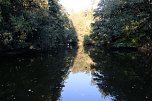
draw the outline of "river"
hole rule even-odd
[[[0,57],[0,101],[152,101],[152,58],[151,54],[134,52],[111,52],[95,48],[84,49],[80,47],[78,49],[71,47],[67,48],[60,48],[51,52],[43,53],[38,53],[30,55],[10,56]]]

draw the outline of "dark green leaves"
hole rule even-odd
[[[92,40],[95,41],[96,45],[97,43],[104,44],[110,44],[111,47],[147,47],[147,48],[152,46],[152,45],[147,46],[146,44],[151,44],[152,37],[151,32],[152,26],[151,28],[152,23],[151,19],[152,9],[152,4],[148,1],[144,0],[146,1],[138,0],[140,1],[134,0],[112,0],[114,1],[108,0],[101,0],[101,3],[100,1],[99,6],[95,13],[95,22],[93,25],[92,23],[93,33],[91,36]],[[104,36],[106,35],[107,37],[105,38]],[[141,38],[140,36],[145,36]],[[148,41],[143,41],[146,40]]]

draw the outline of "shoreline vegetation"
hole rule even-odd
[[[128,0],[121,1],[115,0],[111,1],[107,0],[100,0],[98,7],[95,11],[94,16],[94,23],[91,24],[92,30],[91,35],[84,38],[85,45],[92,45],[100,48],[104,48],[110,50],[125,50],[134,50],[144,52],[152,52],[152,17],[152,1],[146,0],[141,0],[137,1],[133,0],[127,1]]]
[[[90,10],[85,10],[87,11],[75,12],[70,12],[69,17],[70,20],[72,21],[77,34],[77,37],[79,41],[78,42],[78,46],[81,46],[79,47],[83,46],[83,44],[85,36],[87,36],[91,34],[91,25],[93,18],[93,12]]]
[[[45,51],[53,49],[62,46],[67,46],[71,45],[76,46],[77,42],[77,38],[75,30],[72,21],[69,20],[67,12],[64,9],[58,2],[60,1],[56,0],[32,0],[34,1],[28,0],[14,0],[16,1],[8,0],[1,0],[0,3],[0,52],[6,52],[13,51],[18,53],[18,51],[29,50],[33,51],[34,50],[40,51]]]
[[[54,49],[63,46],[70,47],[68,46],[89,47],[96,47],[113,51],[133,51],[148,52],[152,52],[152,23],[151,19],[152,10],[151,5],[152,7],[152,2],[148,0],[132,1],[126,1],[128,0],[121,1],[113,0],[115,1],[104,0],[100,0],[99,4],[97,9],[93,10],[93,8],[87,11],[77,12],[78,13],[72,12],[68,14],[64,8],[60,5],[58,0],[42,0],[45,2],[41,2],[37,0],[32,1],[28,0],[16,0],[14,3],[10,0],[1,0],[0,3],[0,54],[7,53],[21,53],[26,51],[24,50],[31,51],[46,51]]]

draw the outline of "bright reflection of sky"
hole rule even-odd
[[[90,9],[92,6],[91,0],[60,0],[60,3],[64,6],[67,11],[73,11],[77,12],[82,11],[88,9]],[[99,0],[95,0],[95,4],[94,7],[96,7],[98,3]]]
[[[108,96],[105,97],[99,90],[98,86],[94,84],[93,85],[92,78],[91,73],[87,74],[83,73],[74,73],[76,74],[70,73],[70,76],[69,74],[67,81],[66,79],[64,84],[65,86],[62,91],[61,97],[61,101],[112,101],[112,97]]]

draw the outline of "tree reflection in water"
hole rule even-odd
[[[88,53],[92,59],[93,59],[94,63],[91,67],[92,69],[92,73],[94,82],[97,84],[100,90],[104,95],[108,95],[112,96],[114,101],[151,101],[152,99],[152,74],[152,58],[151,54],[147,54],[134,52],[130,53],[114,52],[107,52],[103,50],[95,48],[90,48],[88,51]]]
[[[64,87],[63,82],[66,77],[68,73],[69,68],[73,63],[74,58],[76,53],[76,50],[62,51],[64,49],[59,49],[58,51],[52,54],[48,53],[44,54],[40,53],[35,56],[31,56],[27,55],[28,56],[5,57],[1,57],[0,64],[0,101],[55,101],[59,100],[60,95],[63,85]]]
[[[24,56],[8,57],[1,57],[0,60],[0,101],[56,101],[60,100],[61,92],[64,85],[64,81],[69,73],[69,69],[73,68],[73,64],[76,54],[76,49],[71,50],[67,51],[63,51],[63,49],[59,49],[52,54],[48,53],[44,54],[40,53],[34,56],[28,55]],[[151,101],[152,99],[151,94],[152,96],[152,82],[151,84],[152,78],[152,58],[151,54],[146,54],[134,52],[130,53],[114,52],[107,52],[103,50],[95,48],[90,48],[88,51],[89,56],[92,58],[93,62],[91,61],[93,64],[90,69],[93,77],[92,82],[98,86],[102,94],[111,98],[112,97],[114,101]],[[81,61],[87,58],[81,59],[77,57],[84,57],[87,55],[81,56],[83,55],[77,55],[76,63],[77,63],[74,67],[79,67],[78,63],[83,62]],[[82,71],[87,71],[84,69],[75,69]],[[84,64],[83,64],[83,67],[89,66]],[[88,92],[90,89],[88,87]],[[77,61],[80,60],[81,62]],[[89,60],[91,59],[86,59]],[[81,63],[80,65],[81,68]],[[81,78],[76,78],[79,79]]]

